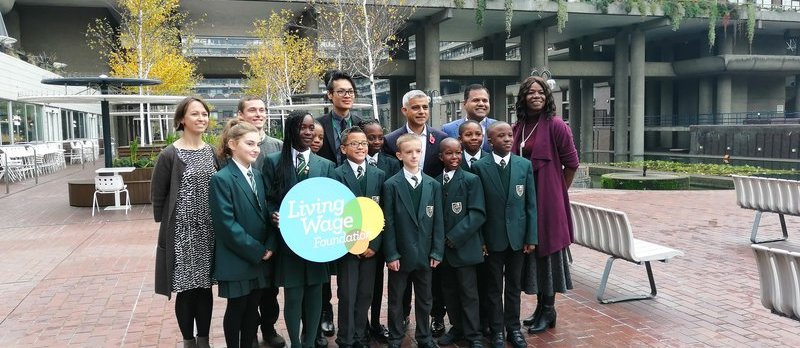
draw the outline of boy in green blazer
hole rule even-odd
[[[415,299],[416,339],[420,348],[436,348],[431,335],[429,317],[432,304],[432,270],[438,266],[444,255],[444,232],[443,215],[440,210],[442,205],[441,184],[421,172],[419,165],[421,155],[422,143],[418,137],[412,134],[403,134],[397,140],[397,156],[403,164],[403,170],[384,182],[382,196],[385,221],[383,247],[388,269],[389,341],[389,348],[399,348],[405,334],[403,323],[402,299],[410,278],[414,287]]]
[[[483,151],[482,147],[484,136],[482,128],[480,124],[473,120],[466,120],[458,127],[459,137],[463,151],[463,153],[460,167],[470,172],[472,164],[483,157],[491,155],[490,153]]]
[[[487,128],[489,142],[492,147],[492,155],[484,157],[473,164],[473,172],[480,178],[483,185],[486,201],[491,203],[486,208],[486,222],[483,227],[483,235],[488,253],[486,260],[489,275],[488,298],[491,310],[490,323],[492,334],[490,341],[493,348],[501,348],[505,346],[504,337],[504,328],[507,335],[506,339],[516,348],[523,348],[527,346],[524,337],[520,331],[520,301],[522,269],[525,254],[533,252],[538,241],[536,199],[532,166],[529,161],[510,152],[512,144],[513,132],[511,126],[507,123],[498,121]]]
[[[372,301],[375,274],[378,261],[376,256],[381,244],[381,235],[369,242],[367,250],[359,255],[347,254],[337,261],[338,330],[336,342],[339,347],[369,347],[369,337],[367,333],[368,319],[368,310]],[[347,157],[344,163],[335,169],[336,179],[344,184],[358,197],[367,197],[373,199],[376,203],[380,203],[381,187],[385,180],[385,173],[376,167],[368,165],[366,161],[368,144],[367,139],[362,129],[356,126],[344,130],[341,135],[342,142],[340,151]]]
[[[455,138],[447,138],[440,143],[439,159],[443,162],[444,172],[436,178],[437,182],[442,182],[442,195],[445,235],[445,256],[439,270],[442,280],[442,293],[445,301],[446,309],[452,325],[451,330],[437,341],[442,346],[453,345],[458,341],[465,338],[470,342],[470,348],[483,348],[480,330],[478,286],[476,266],[484,262],[482,244],[481,228],[486,219],[483,187],[478,177],[460,167],[462,156],[461,144]]]

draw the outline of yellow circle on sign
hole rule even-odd
[[[368,234],[370,241],[377,237],[383,229],[384,225],[384,216],[381,208],[378,203],[367,197],[357,197],[356,199],[361,209],[362,217],[362,221],[361,230]]]

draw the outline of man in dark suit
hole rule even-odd
[[[316,119],[323,126],[325,139],[317,155],[327,159],[338,165],[344,162],[344,158],[342,154],[339,150],[341,143],[341,132],[346,129],[358,125],[361,121],[360,117],[350,114],[356,95],[355,85],[352,77],[345,73],[339,71],[335,71],[330,74],[330,78],[327,82],[327,98],[331,101],[332,107],[331,111],[325,115]]]
[[[440,175],[443,167],[439,159],[439,143],[448,136],[443,132],[427,126],[427,122],[429,118],[429,105],[430,99],[423,91],[413,90],[406,93],[403,97],[403,106],[401,110],[406,117],[407,121],[406,125],[386,135],[384,145],[384,152],[392,156],[398,152],[396,144],[398,138],[404,134],[415,134],[422,142],[422,157],[419,166],[426,175],[433,177]],[[437,271],[434,271],[433,280],[433,306],[430,313],[433,318],[431,322],[433,335],[437,337],[444,333],[444,325],[445,305],[441,293],[441,282]],[[406,297],[410,302],[410,293]]]
[[[244,96],[238,103],[237,117],[242,120],[253,125],[258,129],[261,136],[261,141],[259,144],[260,152],[256,160],[252,166],[260,170],[263,166],[264,159],[268,154],[281,151],[282,145],[282,141],[267,135],[263,130],[267,117],[265,103],[259,97],[251,96]],[[259,307],[261,324],[260,324],[263,339],[267,345],[276,348],[280,348],[285,346],[285,339],[276,331],[274,326],[279,316],[280,308],[277,298],[279,291],[278,286],[271,286],[263,289]]]
[[[492,155],[484,157],[473,164],[472,171],[481,179],[487,204],[486,209],[486,220],[482,232],[487,251],[486,263],[489,275],[488,298],[491,309],[490,323],[492,334],[490,341],[492,348],[504,348],[506,339],[516,348],[525,348],[527,344],[520,330],[520,307],[521,279],[523,271],[524,255],[532,252],[538,243],[536,197],[533,173],[531,162],[510,152],[513,138],[513,130],[507,122],[498,121],[487,128],[489,141],[493,149]]]
[[[448,333],[439,339],[438,344],[442,346],[454,345],[462,339],[468,339],[471,348],[483,348],[480,330],[478,284],[476,265],[483,263],[483,257],[481,228],[485,220],[485,210],[484,193],[480,179],[475,175],[460,167],[462,152],[460,143],[451,137],[441,142],[440,158],[444,166],[443,173],[435,179],[442,184],[442,197],[445,233],[445,256],[441,265],[442,289],[450,321],[452,326]]]

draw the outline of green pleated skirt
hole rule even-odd
[[[251,293],[254,290],[266,288],[269,283],[263,274],[259,274],[257,278],[247,280],[235,281],[219,281],[218,288],[219,297],[226,298],[235,298],[247,295]]]

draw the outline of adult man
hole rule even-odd
[[[407,120],[406,124],[385,136],[383,151],[390,156],[395,156],[397,150],[396,143],[401,134],[411,133],[416,134],[423,143],[420,166],[425,174],[432,177],[435,177],[441,174],[443,168],[441,163],[438,159],[439,151],[439,142],[449,136],[443,132],[429,127],[428,128],[427,123],[429,116],[429,102],[430,98],[422,91],[418,90],[413,90],[406,93],[403,97],[403,106],[401,110]]]
[[[490,114],[490,102],[488,90],[482,84],[473,84],[466,87],[464,94],[464,100],[462,104],[462,109],[465,115],[465,117],[443,125],[441,130],[451,137],[458,138],[459,134],[459,126],[466,120],[473,120],[479,123],[482,128],[484,136],[482,150],[490,153],[491,149],[487,141],[486,132],[487,127],[497,121],[487,116]]]
[[[259,131],[261,135],[261,141],[259,144],[261,151],[253,165],[256,168],[262,168],[264,159],[267,154],[280,151],[282,147],[282,141],[269,136],[262,131],[267,117],[265,103],[259,97],[251,96],[244,96],[238,103],[237,117],[242,120],[255,126]],[[274,326],[279,316],[280,310],[279,304],[277,298],[279,292],[278,287],[273,287],[264,289],[259,306],[261,321],[261,329],[263,338],[266,344],[272,347],[278,348],[286,346],[284,338],[277,333]]]
[[[324,127],[325,140],[317,154],[333,162],[338,165],[342,163],[343,159],[340,149],[341,141],[340,135],[343,130],[359,124],[361,120],[359,117],[349,114],[356,96],[355,86],[352,77],[345,73],[338,71],[333,71],[327,83],[327,96],[332,104],[332,110],[327,114],[316,119]]]

